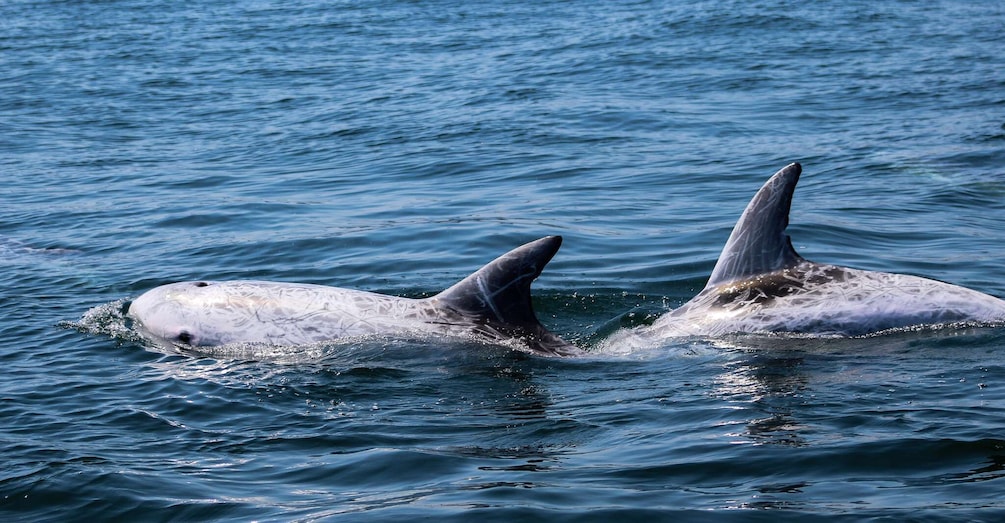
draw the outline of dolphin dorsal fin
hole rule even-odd
[[[530,285],[540,274],[561,246],[562,240],[561,236],[548,236],[526,244],[501,256],[459,282],[432,298],[461,313],[471,317],[477,322],[499,333],[520,338],[536,353],[548,355],[571,355],[581,353],[579,349],[547,330],[538,320],[532,308]]]
[[[795,251],[786,232],[793,193],[801,172],[801,165],[794,162],[775,173],[760,189],[748,205],[733,230],[709,278],[706,288],[764,273],[777,271],[797,264],[803,260]]]

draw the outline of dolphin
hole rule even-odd
[[[544,356],[567,356],[580,354],[581,350],[547,330],[537,319],[532,308],[530,286],[563,243],[560,236],[548,236],[526,244],[503,255],[449,288],[430,298],[414,299],[319,285],[258,281],[199,281],[168,284],[147,291],[130,303],[127,314],[136,325],[137,331],[157,341],[184,348],[199,348],[246,344],[281,346],[305,345],[363,336],[467,338],[478,341],[512,346],[525,351]]]
[[[853,337],[899,328],[960,323],[992,324],[1005,320],[1005,301],[983,293],[946,283],[916,276],[862,270],[809,261],[798,255],[786,233],[793,193],[802,170],[800,164],[794,162],[775,173],[761,188],[748,205],[734,228],[703,290],[682,306],[663,315],[650,325],[616,332],[603,343],[607,346],[653,346],[668,338],[691,336],[716,337],[731,334],[788,333],[820,336]]]

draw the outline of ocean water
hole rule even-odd
[[[138,339],[121,315],[130,299],[159,284],[194,279],[259,279],[326,284],[412,297],[434,294],[521,242],[561,234],[565,245],[535,284],[535,307],[546,326],[589,350],[621,326],[642,325],[700,291],[735,220],[764,179],[792,160],[804,164],[789,230],[798,251],[812,260],[931,277],[1005,298],[1005,4],[990,1],[790,2],[315,1],[12,0],[0,3],[0,509],[3,520],[521,521],[1002,520],[1005,510],[1005,331],[991,328],[923,329],[861,339],[731,339],[671,341],[658,350],[609,352],[564,361],[460,342],[373,340],[255,354],[168,354]]]

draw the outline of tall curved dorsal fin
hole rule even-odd
[[[775,173],[760,189],[748,205],[733,230],[710,276],[706,288],[764,273],[777,271],[797,264],[803,260],[795,251],[786,232],[793,193],[801,172],[801,165],[794,162]]]
[[[466,315],[471,316],[479,323],[504,335],[521,338],[534,352],[547,355],[573,355],[582,353],[579,349],[549,331],[538,321],[532,307],[530,286],[557,252],[562,242],[561,236],[548,236],[526,244],[501,256],[459,282],[432,298]]]

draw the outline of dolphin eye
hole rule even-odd
[[[187,344],[191,344],[193,338],[192,334],[184,330],[179,332],[176,338],[179,342]]]
[[[206,282],[199,281],[201,282],[197,282],[193,285],[196,287],[206,287],[210,285]]]

